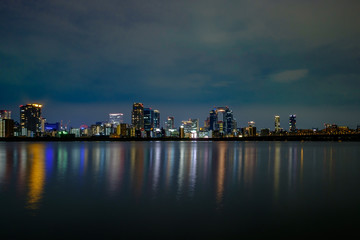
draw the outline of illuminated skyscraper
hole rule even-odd
[[[231,134],[234,128],[233,124],[234,118],[233,119],[233,114],[232,110],[230,110],[227,106],[224,113],[224,130],[225,134]]]
[[[144,123],[144,127],[145,131],[150,132],[148,131],[152,131],[154,127],[154,110],[153,110],[150,108],[144,108],[143,113],[144,111],[144,115],[143,119]]]
[[[213,130],[211,131],[217,130],[217,124],[218,120],[217,111],[215,107],[214,109],[210,111],[209,122],[209,130]]]
[[[187,121],[182,121],[182,126],[184,130],[185,137],[193,138],[197,138],[197,135],[199,131],[199,120],[197,119],[190,119]]]
[[[117,126],[118,125],[121,123],[123,123],[123,114],[121,113],[110,113],[109,116],[109,123]]]
[[[133,128],[134,126],[136,130],[140,130],[144,128],[144,108],[142,103],[135,103],[133,104],[132,117],[132,122]]]
[[[26,105],[21,105],[20,108],[20,120],[21,132],[23,136],[31,136],[36,135],[36,134],[41,132],[41,119],[42,121],[41,113],[42,105],[38,104],[28,104]]]
[[[232,110],[227,107],[215,107],[214,109],[210,111],[209,121],[209,125],[208,130],[213,130],[211,131],[219,130],[221,133],[226,134],[231,134],[232,132],[235,128],[234,123],[234,119]],[[221,115],[219,118],[219,113],[222,114],[222,118]]]
[[[175,129],[174,118],[175,117],[170,116],[166,119],[168,120],[165,122],[165,129],[167,130],[171,129]]]
[[[160,111],[158,110],[154,110],[154,128],[160,128]]]
[[[289,120],[289,132],[295,132],[297,131],[296,126],[296,115],[290,115]]]
[[[7,110],[0,110],[0,119],[11,119],[11,111]]]
[[[276,115],[275,118],[275,132],[278,133],[280,132],[280,116]]]

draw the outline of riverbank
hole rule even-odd
[[[360,141],[360,134],[341,134],[337,135],[303,135],[299,136],[295,135],[279,136],[265,136],[247,137],[225,138],[199,138],[195,139],[193,138],[111,138],[107,136],[103,136],[81,137],[77,138],[73,137],[63,137],[59,138],[55,137],[33,137],[35,138],[24,137],[0,138],[0,141],[7,142],[50,142],[54,141],[58,142],[77,141]]]

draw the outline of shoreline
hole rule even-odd
[[[73,142],[104,141],[118,142],[141,141],[196,141],[200,142],[217,141],[341,141],[356,142],[360,141],[360,134],[341,134],[337,135],[308,135],[294,136],[290,135],[286,136],[267,136],[245,137],[223,138],[162,138],[111,138],[107,136],[80,137],[79,138],[71,137],[32,137],[22,137],[0,138],[0,142]]]

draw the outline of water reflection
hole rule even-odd
[[[179,200],[186,199],[191,200],[205,193],[207,201],[213,201],[220,209],[229,197],[234,195],[252,197],[259,193],[270,192],[276,203],[282,195],[291,195],[295,188],[301,188],[306,181],[318,176],[319,172],[316,166],[320,165],[322,173],[330,185],[336,174],[336,159],[342,158],[341,152],[336,152],[332,145],[322,145],[323,149],[321,155],[318,147],[304,143],[287,143],[273,142],[267,143],[243,142],[110,142],[86,142],[80,143],[0,143],[0,192],[6,192],[14,188],[18,197],[25,199],[25,207],[36,211],[46,199],[47,193],[45,189],[63,188],[65,192],[69,189],[80,189],[93,192],[97,192],[110,196],[125,196],[137,199],[150,197],[154,199],[167,195]]]
[[[274,192],[275,200],[279,199],[278,198],[279,193],[280,175],[280,151],[281,151],[280,147],[280,143],[275,143],[275,148],[274,165]]]
[[[226,151],[226,143],[219,143],[218,148],[218,157],[217,176],[217,182],[216,187],[217,185],[216,192],[216,200],[219,207],[221,207],[222,202],[223,198],[224,189],[225,175],[225,167],[226,161],[225,157]]]
[[[44,190],[45,170],[45,163],[44,159],[45,155],[45,148],[44,144],[30,144],[28,147],[28,151],[30,154],[30,169],[28,185],[29,187],[28,195],[27,208],[35,210],[39,207],[42,196]]]

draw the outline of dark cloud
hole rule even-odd
[[[360,85],[360,28],[359,1],[287,1],[283,0],[269,1],[221,1],[217,0],[197,1],[95,1],[91,0],[67,1],[54,0],[48,1],[3,0],[0,4],[0,79],[3,91],[0,97],[1,107],[17,110],[16,105],[29,101],[39,101],[50,104],[48,113],[53,120],[63,118],[60,109],[69,108],[77,112],[76,107],[92,105],[99,116],[84,112],[84,118],[93,121],[103,118],[104,110],[111,111],[108,106],[123,106],[138,101],[164,110],[164,114],[174,115],[170,109],[175,106],[173,112],[180,111],[178,118],[185,119],[202,112],[201,123],[213,105],[227,105],[238,110],[238,118],[264,122],[263,126],[272,127],[272,117],[280,107],[286,115],[300,108],[304,119],[314,117],[316,121],[339,120],[345,124],[355,124],[359,122],[360,95],[356,92]],[[313,108],[329,107],[333,115],[324,115]],[[78,115],[74,116],[73,122],[82,121]],[[267,113],[269,120],[263,121],[263,112]],[[304,127],[312,127],[308,120]],[[335,116],[341,111],[342,119]]]

